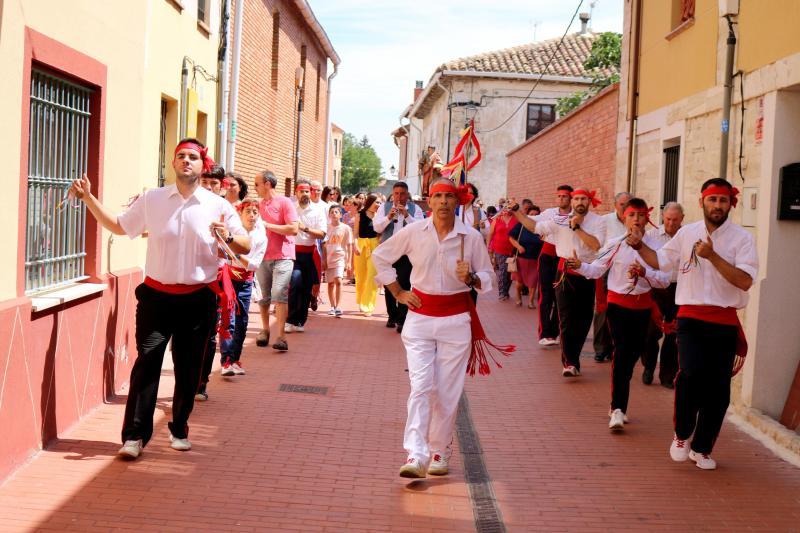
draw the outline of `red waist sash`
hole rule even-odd
[[[680,305],[677,315],[678,318],[690,318],[702,321],[737,327],[736,356],[732,375],[736,375],[742,368],[747,354],[748,348],[746,337],[735,308],[705,305]]]
[[[249,270],[237,266],[231,265],[230,270],[232,280],[239,281],[248,281],[253,279],[254,275],[254,271]]]
[[[576,271],[572,269],[566,269],[566,259],[564,258],[559,258],[558,269],[560,271],[566,271],[568,274],[575,275],[583,277],[581,274]]]
[[[319,250],[316,245],[295,245],[296,252],[303,253],[313,253],[313,259],[318,276],[321,276],[321,257],[319,253]]]
[[[555,245],[551,243],[545,241],[543,244],[542,248],[540,253],[543,254],[552,256],[556,256],[557,254]]]
[[[490,374],[489,357],[499,368],[503,367],[495,356],[495,353],[508,357],[517,348],[513,345],[496,345],[487,338],[473,301],[468,291],[458,293],[450,295],[440,295],[426,294],[413,287],[412,292],[420,298],[421,306],[415,309],[408,307],[410,311],[427,316],[436,317],[452,316],[466,312],[470,313],[471,340],[471,350],[466,371],[470,376],[474,376],[477,368],[478,374],[485,375]]]
[[[148,276],[146,276],[143,283],[148,286],[156,290],[170,294],[180,295],[193,293],[208,286],[206,284],[194,284],[190,285],[184,284],[164,284]]]
[[[613,303],[622,307],[635,310],[649,310],[654,305],[649,291],[638,295],[624,294],[619,293],[609,290],[607,299],[608,303]]]
[[[296,252],[305,253],[313,253],[313,252],[316,248],[316,246],[312,245],[297,245],[295,246]]]

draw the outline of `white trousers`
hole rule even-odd
[[[422,465],[428,465],[433,454],[449,455],[458,404],[463,388],[471,344],[470,317],[468,313],[445,317],[430,317],[409,311],[402,333],[402,340],[406,348],[411,389],[407,405],[408,414],[404,435],[404,446],[409,457],[417,458]]]

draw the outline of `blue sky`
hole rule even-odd
[[[310,0],[310,4],[342,61],[337,77],[332,82],[331,120],[346,131],[360,137],[366,134],[381,158],[384,169],[397,164],[398,152],[389,133],[400,125],[398,117],[412,99],[415,80],[422,80],[426,85],[437,66],[451,59],[561,36],[577,5],[579,0],[416,0]],[[597,31],[622,31],[623,0],[584,0],[580,10],[588,13],[593,2],[592,30]],[[570,31],[580,30],[580,22],[577,17]]]

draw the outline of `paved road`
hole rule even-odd
[[[673,394],[662,387],[641,385],[638,368],[631,397],[630,422],[623,434],[613,436],[607,429],[610,365],[586,360],[580,380],[568,381],[561,377],[558,350],[540,348],[535,341],[535,312],[487,297],[478,304],[491,339],[518,343],[518,352],[488,378],[468,379],[466,397],[469,406],[458,426],[470,453],[462,456],[457,443],[450,477],[411,482],[396,476],[403,459],[402,434],[408,385],[400,336],[385,327],[381,314],[368,319],[351,312],[340,319],[326,316],[327,306],[311,317],[305,333],[289,335],[290,351],[284,355],[256,347],[250,335],[243,360],[249,375],[234,379],[212,376],[209,402],[196,405],[191,421],[192,452],[178,453],[168,447],[165,411],[169,411],[172,377],[167,364],[163,372],[155,436],[138,462],[115,460],[125,396],[97,409],[0,487],[0,531],[126,531],[476,531],[476,515],[482,531],[633,531],[800,531],[800,470],[775,457],[761,445],[727,422],[714,453],[720,468],[711,473],[668,459]],[[324,394],[282,391],[281,385],[325,387]],[[346,288],[344,309],[354,309],[352,288]],[[480,465],[491,483],[481,483]]]

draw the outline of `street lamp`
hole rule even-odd
[[[295,89],[297,97],[297,115],[296,122],[297,126],[296,135],[295,157],[294,178],[295,184],[299,178],[300,151],[301,129],[301,122],[303,106],[303,85],[304,71],[303,67],[298,67],[295,71]]]
[[[397,176],[397,170],[395,166],[393,165],[391,165],[389,169],[389,172],[393,179],[395,179]]]

